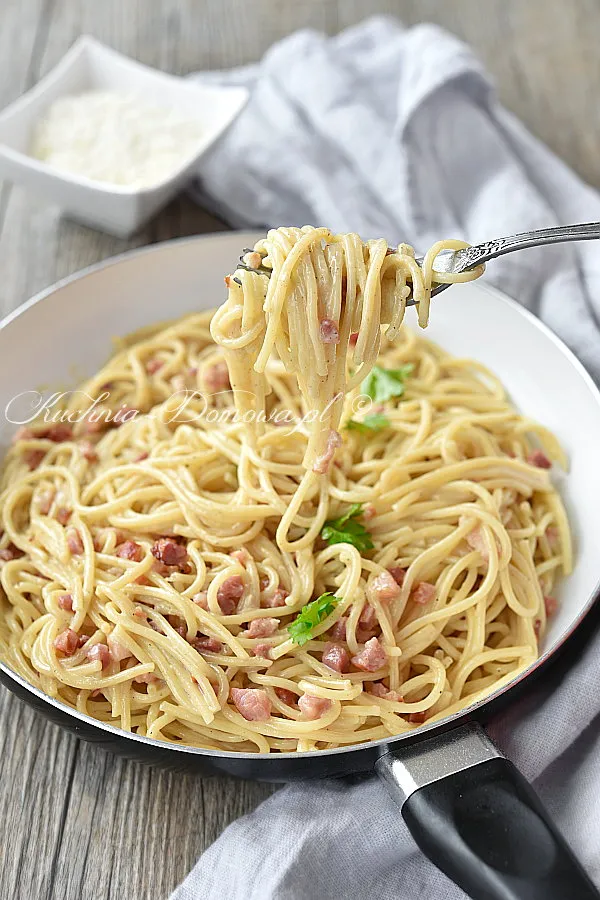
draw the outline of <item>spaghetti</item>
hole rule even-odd
[[[476,362],[455,359],[400,325],[411,290],[422,326],[427,320],[437,244],[419,267],[410,249],[309,228],[272,230],[229,281],[229,297],[217,313],[201,313],[129,338],[101,371],[61,403],[52,420],[21,429],[5,461],[1,485],[0,567],[5,606],[1,638],[5,662],[43,691],[90,716],[149,737],[213,749],[278,752],[334,748],[405,732],[470,705],[511,680],[537,657],[557,575],[572,568],[569,524],[549,475],[550,459],[566,464],[553,435],[513,410],[499,381]]]

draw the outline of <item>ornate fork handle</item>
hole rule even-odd
[[[488,241],[457,252],[456,257],[456,263],[453,268],[455,272],[461,272],[510,252],[526,248],[548,244],[571,241],[596,239],[600,238],[600,223],[586,223],[582,224],[556,227],[521,233],[513,236]]]

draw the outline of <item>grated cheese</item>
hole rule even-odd
[[[180,111],[147,103],[134,94],[114,91],[90,91],[85,93],[60,98],[51,105],[35,129],[31,150],[32,156],[61,170],[97,181],[134,188],[146,188],[156,185],[170,176],[194,155],[203,136],[203,126]]]

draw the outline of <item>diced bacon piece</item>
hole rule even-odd
[[[319,718],[331,708],[332,701],[328,699],[318,697],[305,693],[298,698],[298,706],[303,715],[304,719],[311,720],[315,720]]]
[[[73,430],[71,425],[66,423],[56,423],[49,427],[41,436],[45,437],[51,441],[57,443],[59,443],[72,440],[73,434]]]
[[[266,643],[260,643],[255,645],[252,652],[255,657],[260,657],[266,659],[271,659],[271,646]]]
[[[115,553],[117,557],[138,562],[142,560],[144,556],[144,549],[140,544],[128,539],[117,547]]]
[[[261,593],[262,592],[267,589],[270,583],[270,580],[268,576],[264,575],[261,575],[259,581],[259,585]]]
[[[227,288],[231,288],[232,282],[231,276],[228,275],[224,277],[224,282]]]
[[[46,455],[46,451],[39,449],[30,449],[24,452],[23,459],[31,471],[37,469]]]
[[[376,511],[375,506],[371,503],[367,503],[363,508],[362,517],[364,521],[369,521],[373,519],[376,515]]]
[[[67,524],[72,514],[72,510],[67,507],[59,507],[56,512],[56,518],[59,523],[64,526]]]
[[[83,634],[79,635],[79,647],[83,647],[87,642],[88,641],[90,636],[86,634]]]
[[[358,340],[359,334],[358,332],[354,332],[350,334],[349,341],[349,345],[351,346],[355,346]]]
[[[133,614],[136,618],[143,619],[147,618],[147,610],[140,606],[136,606],[134,609]]]
[[[348,617],[340,617],[329,630],[330,635],[334,641],[342,641],[346,639],[346,628]]]
[[[187,392],[187,386],[184,374],[179,373],[171,378],[171,384],[172,388],[175,393]]]
[[[411,598],[414,603],[421,605],[425,605],[432,601],[435,597],[436,591],[435,585],[427,582],[418,582],[416,585],[411,594]]]
[[[85,439],[78,442],[79,448],[84,458],[89,462],[97,462],[98,458],[98,455],[93,444],[89,440]]]
[[[73,601],[71,593],[64,593],[59,595],[57,603],[60,609],[71,612],[73,609]]]
[[[181,568],[187,562],[188,556],[186,548],[175,540],[171,538],[161,537],[154,544],[151,549],[152,555],[160,562],[167,566],[174,566]]]
[[[369,598],[384,603],[400,595],[401,589],[395,578],[389,571],[385,571],[376,576],[367,588],[367,593]]]
[[[417,724],[423,724],[426,720],[429,712],[425,711],[410,713],[408,717],[409,722]]]
[[[232,615],[237,608],[238,604],[244,592],[244,582],[241,576],[235,575],[224,580],[217,592],[217,600],[221,610],[224,615]]]
[[[466,541],[470,548],[479,552],[484,562],[488,563],[490,558],[489,547],[485,535],[481,526],[477,526],[466,535]],[[459,521],[459,525],[463,522],[462,516]]]
[[[11,542],[6,548],[0,549],[0,561],[11,561],[21,557],[25,554]]]
[[[221,653],[223,649],[223,644],[213,637],[201,635],[194,638],[190,641],[191,645],[200,653],[206,652]]]
[[[142,574],[135,579],[135,583],[142,586],[146,586],[150,584],[151,584],[150,579],[144,574]]]
[[[551,461],[542,450],[536,449],[529,454],[527,458],[527,462],[537,467],[544,469],[549,469],[553,466]]]
[[[331,642],[327,642],[324,647],[321,660],[324,665],[331,669],[340,673],[346,673],[349,669],[350,659],[348,651],[343,645]]]
[[[120,662],[133,656],[130,650],[111,635],[109,635],[107,639],[108,647],[111,657],[116,662]]]
[[[118,409],[115,413],[112,420],[112,424],[115,426],[119,426],[135,420],[135,419],[140,411],[134,407],[125,405]]]
[[[381,682],[366,682],[364,689],[365,691],[379,698],[395,702],[402,702],[403,698],[398,692],[390,690]]]
[[[543,597],[546,615],[549,618],[553,616],[556,612],[558,608],[558,601],[552,596],[545,595]]]
[[[398,586],[402,587],[406,574],[406,569],[399,566],[389,567],[388,571]]]
[[[539,639],[541,628],[541,621],[540,619],[536,619],[534,623],[534,632],[537,638]]]
[[[55,491],[51,490],[46,490],[41,493],[38,498],[38,504],[39,510],[42,515],[48,515],[49,512],[55,497]]]
[[[159,677],[152,672],[151,672],[136,676],[133,680],[136,683],[144,683],[149,684],[154,683],[160,680]]]
[[[142,451],[134,457],[133,462],[140,462],[146,460],[149,456],[148,452],[144,451]]]
[[[335,452],[342,444],[342,439],[340,433],[330,428],[325,451],[317,457],[313,465],[313,471],[318,474],[326,474],[328,471]]]
[[[163,361],[157,358],[151,358],[146,362],[146,366],[145,366],[147,374],[152,375],[159,371],[163,367],[164,363]]]
[[[21,440],[30,440],[36,437],[35,432],[30,428],[26,426],[20,426],[15,433],[12,438],[12,443],[14,444]]]
[[[212,393],[216,393],[229,390],[231,388],[229,372],[226,362],[221,361],[206,367],[203,374],[203,380],[207,390]]]
[[[283,588],[277,588],[272,595],[262,598],[262,604],[263,608],[274,608],[281,607],[286,605],[285,601],[289,594],[287,590]]]
[[[351,662],[358,668],[364,671],[373,672],[381,668],[385,663],[387,659],[387,655],[385,650],[381,645],[377,637],[374,637],[365,643],[364,649],[352,658]]]
[[[547,527],[545,534],[551,548],[555,547],[558,543],[560,537],[560,533],[558,527],[551,525]]]
[[[246,549],[242,547],[242,549],[231,552],[230,555],[231,557],[242,565],[244,565],[251,560],[250,555]]]
[[[340,340],[339,329],[337,323],[333,320],[329,318],[323,318],[320,322],[320,339],[323,343],[330,344],[338,344]]]
[[[298,699],[298,695],[291,691],[287,689],[279,687],[274,688],[275,693],[280,700],[286,704],[290,706],[297,706]]]
[[[261,254],[257,251],[251,251],[244,256],[244,260],[245,264],[251,268],[258,269],[262,264],[262,258]]]
[[[108,427],[108,423],[106,419],[106,410],[102,409],[96,409],[91,411],[85,419],[81,423],[80,427],[83,432],[89,434],[98,434],[103,431]]]
[[[278,628],[280,623],[280,620],[276,618],[265,617],[252,620],[249,624],[247,632],[247,637],[251,638],[264,637],[273,635]]]
[[[373,629],[377,621],[377,614],[375,609],[367,602],[361,611],[358,623],[361,628],[367,630]]]
[[[69,628],[59,634],[54,641],[54,647],[68,656],[73,655],[79,647],[79,636],[77,632]]]
[[[206,591],[202,591],[192,596],[192,602],[199,606],[206,611],[208,611],[208,595]]]
[[[86,655],[90,662],[100,661],[103,669],[109,664],[111,658],[111,654],[108,647],[104,644],[98,643],[89,648]]]
[[[271,713],[271,703],[265,690],[259,689],[249,689],[231,688],[231,696],[234,704],[243,717],[249,721],[267,721]]]
[[[78,530],[74,528],[69,528],[66,535],[67,545],[70,551],[74,555],[81,555],[84,551],[84,545],[80,534]]]

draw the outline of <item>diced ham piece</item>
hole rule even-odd
[[[406,574],[406,570],[399,566],[389,567],[388,571],[397,584],[402,588]]]
[[[133,462],[140,462],[146,460],[149,456],[148,452],[144,451],[138,454],[134,457]]]
[[[56,518],[59,523],[64,526],[67,524],[72,514],[72,510],[66,507],[59,507],[56,512]]]
[[[261,689],[249,689],[231,688],[231,696],[235,706],[244,718],[249,721],[267,721],[271,713],[271,703],[266,692]]]
[[[365,691],[377,697],[391,701],[398,702],[402,702],[402,697],[398,692],[390,690],[381,682],[366,682],[364,689]]]
[[[194,638],[190,641],[191,645],[200,653],[206,652],[221,653],[224,645],[215,638],[208,636],[201,635]]]
[[[38,500],[39,510],[42,515],[48,515],[49,512],[55,497],[55,491],[51,490],[47,490],[40,494]]]
[[[132,560],[138,562],[142,560],[144,556],[144,550],[142,546],[131,540],[127,540],[118,546],[115,552],[117,557]]]
[[[175,566],[181,568],[187,562],[188,556],[186,548],[175,540],[167,537],[161,537],[156,541],[151,549],[152,555],[160,562],[168,566]]]
[[[192,596],[192,602],[199,606],[206,611],[208,611],[208,595],[206,591],[202,591]]]
[[[546,616],[549,617],[553,616],[556,612],[558,607],[558,603],[556,599],[552,596],[544,595],[543,599],[546,613]]]
[[[319,718],[331,708],[332,701],[328,699],[317,697],[306,693],[298,698],[298,705],[305,719],[310,720],[315,720]]]
[[[289,594],[287,590],[283,588],[277,588],[272,595],[262,598],[262,604],[263,608],[274,608],[281,607],[286,605],[285,601]]]
[[[367,593],[370,598],[378,601],[384,603],[398,596],[401,592],[401,588],[393,576],[389,571],[385,571],[376,576],[367,589]]]
[[[329,631],[330,635],[334,641],[342,641],[346,639],[346,628],[348,617],[342,617],[336,621]]]
[[[359,334],[358,332],[354,332],[350,334],[349,341],[349,345],[351,346],[355,346],[358,340]]]
[[[537,467],[545,469],[549,469],[553,466],[551,461],[542,450],[536,449],[529,454],[527,458],[527,462]]]
[[[373,519],[376,515],[376,511],[375,506],[371,503],[367,503],[363,508],[362,517],[364,521],[369,521]]]
[[[266,659],[271,659],[271,646],[266,643],[258,643],[252,650],[253,655],[256,657],[260,657]]]
[[[154,683],[160,680],[159,677],[152,672],[146,673],[137,676],[132,680],[136,683],[144,683],[149,684]]]
[[[279,699],[286,704],[290,706],[296,706],[298,701],[298,695],[291,691],[287,689],[279,687],[274,688],[275,693]]]
[[[238,604],[244,592],[244,582],[241,576],[235,575],[224,580],[217,592],[217,600],[221,610],[224,615],[232,615],[237,608]]]
[[[83,456],[89,462],[95,462],[98,460],[98,456],[94,446],[89,440],[81,440],[78,445]]]
[[[81,536],[78,530],[74,528],[70,528],[67,532],[66,539],[68,548],[73,555],[81,555],[84,551],[84,547]]]
[[[245,264],[254,269],[258,269],[262,264],[262,257],[258,251],[251,251],[244,256],[244,260]]]
[[[146,372],[150,375],[152,375],[159,371],[160,368],[164,365],[163,361],[157,358],[150,358],[146,363]]]
[[[212,393],[217,393],[223,391],[229,390],[231,386],[230,382],[229,371],[226,362],[222,361],[208,366],[205,370],[203,374],[204,383],[207,389]]]
[[[350,659],[348,651],[343,645],[331,642],[327,642],[324,647],[321,660],[324,665],[331,669],[340,673],[346,673],[349,669]]]
[[[479,552],[484,562],[488,563],[490,558],[489,547],[485,535],[481,526],[477,526],[470,532],[466,536],[466,541],[470,548]],[[462,521],[462,517],[458,524],[460,525]]]
[[[337,323],[333,320],[329,318],[323,318],[320,323],[320,339],[323,343],[330,344],[338,344],[340,340],[339,329]]]
[[[34,431],[26,426],[20,426],[15,433],[12,438],[12,443],[14,444],[21,440],[29,440],[35,438],[36,436]]]
[[[56,423],[49,427],[46,432],[40,435],[56,443],[59,443],[71,440],[73,435],[73,430],[71,425],[66,423]]]
[[[551,547],[555,547],[559,540],[560,534],[559,530],[556,526],[550,525],[546,530],[545,534],[548,541]]]
[[[104,644],[98,643],[89,648],[86,655],[89,661],[94,662],[100,660],[103,669],[109,664],[111,658],[111,654],[108,647]]]
[[[54,641],[54,647],[68,656],[72,656],[79,647],[79,636],[77,632],[69,628],[59,634]]]
[[[71,593],[65,593],[59,595],[57,603],[58,603],[59,608],[65,611],[73,611],[73,601]]]
[[[335,452],[342,444],[342,439],[338,431],[331,429],[328,436],[325,452],[317,457],[313,465],[313,471],[318,474],[326,474],[328,471]]]
[[[387,657],[385,650],[381,645],[377,637],[374,637],[365,643],[364,649],[352,658],[351,662],[358,668],[364,671],[373,672],[378,670],[385,664]]]
[[[418,582],[411,594],[411,598],[414,603],[421,605],[426,605],[434,599],[436,592],[435,585],[427,582]]]
[[[111,635],[109,635],[107,639],[108,647],[111,656],[114,661],[120,662],[133,656],[130,650]]]
[[[23,458],[31,471],[37,469],[44,458],[46,454],[46,451],[39,449],[30,449],[25,452]]]
[[[21,557],[25,554],[11,542],[7,548],[0,549],[0,561],[11,561]]]
[[[375,609],[367,602],[361,611],[358,623],[361,629],[372,630],[377,622],[377,614]]]
[[[420,712],[410,713],[408,717],[409,722],[417,724],[423,724],[426,720],[428,716],[428,711],[422,711]]]
[[[534,632],[537,638],[539,638],[541,629],[541,621],[540,619],[536,619],[534,623]]]
[[[249,624],[247,632],[247,637],[251,638],[264,637],[273,635],[278,628],[280,623],[280,620],[276,618],[265,617],[252,620]]]
[[[242,549],[231,552],[230,556],[242,565],[245,565],[251,559],[250,555],[246,549],[242,547]]]

